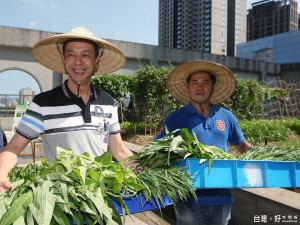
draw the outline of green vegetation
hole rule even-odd
[[[15,168],[10,171],[10,179],[13,184],[13,188],[5,192],[0,193],[0,225],[22,224],[65,225],[73,224],[73,220],[79,225],[85,220],[88,225],[97,223],[100,224],[122,224],[122,220],[113,203],[112,199],[119,203],[123,213],[123,224],[126,212],[130,216],[129,210],[123,201],[123,197],[132,197],[140,194],[144,194],[146,201],[153,201],[152,196],[157,203],[162,202],[162,195],[167,195],[174,203],[179,199],[185,200],[190,194],[196,198],[192,184],[189,181],[191,177],[178,169],[161,169],[158,171],[146,170],[134,173],[130,167],[125,167],[122,162],[113,162],[109,151],[95,159],[91,159],[88,153],[77,155],[73,154],[71,150],[58,148],[56,159],[53,163],[42,158],[42,165],[34,165],[30,164],[22,169]],[[161,181],[165,181],[158,185],[157,181]],[[157,175],[157,180],[152,178]]]
[[[149,145],[145,147],[143,151],[138,153],[129,159],[139,162],[142,167],[146,166],[150,168],[168,168],[173,167],[175,163],[182,159],[190,158],[213,159],[234,159],[233,155],[226,153],[222,150],[214,146],[209,146],[199,142],[195,134],[191,135],[187,128],[182,129],[173,131],[174,132],[168,132],[162,139],[154,140]]]
[[[254,143],[255,142],[264,142],[265,138],[269,141],[277,141],[275,142],[282,141],[287,140],[287,139],[293,132],[290,128],[290,124],[285,121],[281,120],[252,120],[250,121],[239,121],[239,125],[246,139]]]
[[[263,160],[282,161],[300,161],[300,148],[292,147],[284,147],[264,146],[255,146],[248,150],[239,157],[239,159],[244,160]]]
[[[168,67],[163,67],[159,69],[154,66],[147,65],[144,67],[141,66],[137,73],[131,76],[117,75],[106,75],[93,78],[92,83],[94,86],[106,91],[116,98],[121,107],[121,113],[120,122],[130,122],[134,124],[139,124],[144,123],[144,127],[143,132],[153,134],[157,128],[157,124],[161,124],[165,117],[171,112],[183,106],[183,105],[172,97],[168,91],[166,83],[167,77],[172,69],[172,64]],[[232,111],[235,116],[240,120],[259,120],[263,119],[263,101],[277,101],[288,100],[288,93],[284,90],[273,88],[267,88],[260,85],[258,81],[241,79],[235,76],[236,84],[236,90],[232,97],[220,105],[220,106]],[[122,100],[129,92],[131,103],[126,107],[122,104]]]

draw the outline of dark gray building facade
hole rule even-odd
[[[297,2],[293,0],[282,0],[278,1],[272,0],[262,0],[264,1],[259,1],[252,4],[252,9],[248,10],[247,21],[247,41],[255,40],[258,39],[290,31],[297,30],[298,28],[298,17]]]

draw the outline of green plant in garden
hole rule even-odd
[[[259,146],[255,146],[248,150],[239,157],[239,159],[244,160],[261,160],[282,161],[299,161],[300,163],[300,148],[294,147],[290,147],[288,148],[284,147],[264,146],[265,147]]]
[[[103,90],[107,92],[113,96],[115,98],[119,100],[122,98],[126,97],[127,93],[131,91],[133,83],[134,78],[133,76],[117,75],[101,75],[103,76],[98,76],[93,78],[92,81],[92,85],[96,87],[101,90]]]
[[[180,108],[183,105],[169,94],[166,84],[166,79],[172,68],[163,67],[159,69],[154,66],[147,65],[143,67],[141,66],[135,75],[130,76],[120,75],[107,75],[96,77],[92,79],[92,84],[101,90],[105,90],[113,96],[121,103],[121,99],[125,97],[129,92],[131,96],[131,103],[129,107],[125,108],[120,104],[122,115],[121,122],[127,121],[135,124],[135,130],[141,133],[140,126],[144,121],[144,133],[149,130],[152,135],[158,124],[160,124],[169,113]],[[235,75],[236,85],[236,90],[232,97],[220,105],[229,110],[240,120],[263,119],[263,102],[268,101],[279,101],[288,100],[288,92],[277,88],[267,88],[261,85],[257,81],[242,79]]]
[[[239,121],[239,125],[246,139],[252,142],[264,142],[265,138],[269,141],[283,141],[287,139],[290,134],[292,134],[292,132],[284,122],[285,121],[279,120],[250,120],[252,121],[242,120],[244,121]]]
[[[286,120],[285,122],[285,126],[289,128],[292,131],[296,133],[294,134],[300,135],[300,119],[289,119],[291,120]]]
[[[271,88],[263,87],[263,90],[264,100],[271,101],[275,102],[278,101],[288,100],[289,94],[288,96],[288,91],[286,90],[275,88]]]
[[[161,125],[161,121],[158,121],[151,124],[150,124],[143,122],[124,122],[120,124],[121,128],[122,135],[123,134],[141,134],[145,133],[145,129],[150,130],[151,128],[151,126],[155,128],[157,128]],[[155,133],[155,130],[154,131]]]
[[[270,102],[288,100],[288,93],[286,90],[282,90],[277,88],[267,88],[263,86],[257,81],[250,79],[249,80],[240,78],[235,75],[236,84],[236,88],[235,92],[232,97],[220,105],[220,106],[225,108],[231,111],[238,119],[242,120],[258,118],[263,118],[263,102],[270,101]]]
[[[166,79],[171,70],[165,67],[158,69],[154,66],[147,65],[146,67],[141,67],[138,71],[135,77],[135,81],[134,92],[133,92],[137,110],[138,112],[137,121],[140,122],[144,121],[146,123],[150,124],[150,131],[152,128],[152,124],[158,121],[161,122],[165,117],[168,113],[178,108],[181,104],[172,97],[168,91],[166,84]]]
[[[235,116],[241,120],[247,119],[251,119],[257,117],[261,117],[263,109],[262,104],[264,98],[262,86],[256,81],[252,80],[247,80],[239,78],[235,75],[236,84],[236,88],[235,92],[232,97],[220,105],[220,106],[225,108],[231,111]]]

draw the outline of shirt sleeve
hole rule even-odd
[[[178,119],[175,119],[178,117],[178,113],[176,111],[168,115],[162,124],[157,135],[156,134],[155,139],[159,139],[163,138],[166,134],[166,131],[171,132],[177,129],[182,128],[179,123],[182,120]]]
[[[229,115],[230,127],[230,131],[228,140],[231,145],[237,145],[242,143],[245,139],[240,128],[238,124],[238,122],[234,115],[231,112]]]
[[[111,113],[112,115],[110,123],[110,134],[118,133],[122,132],[121,131],[118,115],[118,106],[119,105],[116,104],[112,105]]]
[[[44,132],[44,125],[42,116],[41,107],[35,103],[33,98],[33,100],[29,105],[26,111],[17,127],[16,132],[22,136],[30,140],[37,139],[40,134]]]

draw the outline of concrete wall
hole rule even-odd
[[[234,204],[232,206],[232,217],[230,221],[230,225],[239,225],[268,224],[268,225],[275,224],[300,224],[300,194],[298,193],[281,188],[253,188],[251,189],[233,189]]]
[[[279,224],[300,225],[300,194],[298,193],[281,188],[250,188],[248,189],[232,189],[234,200],[234,204],[232,205],[231,218],[228,225],[248,225],[261,224],[272,225]],[[173,205],[162,209],[163,218],[169,222],[169,224],[176,225],[176,216]],[[155,212],[159,215],[161,214],[157,209]]]
[[[61,75],[48,69],[41,65],[35,62],[30,53],[30,49],[26,48],[14,47],[9,47],[5,46],[0,48],[0,73],[9,70],[19,70],[25,72],[34,78],[38,84],[40,88],[41,92],[52,89],[52,88],[61,84],[61,79],[62,79]]]
[[[300,81],[300,63],[296,63],[294,64],[285,64],[281,65],[282,71],[284,71],[284,76],[285,80],[289,82],[290,81]]]
[[[139,68],[148,64],[155,65],[159,68],[163,66],[169,66],[170,62],[174,66],[187,61],[194,60],[209,60],[218,62],[228,67],[235,74],[247,79],[251,78],[257,80],[267,80],[282,75],[280,64],[267,63],[253,60],[230,57],[222,55],[217,55],[177,49],[156,46],[108,39],[108,41],[117,46],[123,51],[127,59],[125,66],[114,73],[118,74],[131,75],[136,73]],[[0,26],[0,72],[13,69],[20,70],[26,72],[34,78],[40,87],[41,91],[46,91],[62,83],[63,79],[61,75],[47,69],[34,61],[30,52],[33,45],[41,39],[58,33],[1,26]]]
[[[11,131],[13,126],[14,118],[15,117],[0,117],[0,121],[1,127],[3,131]]]

